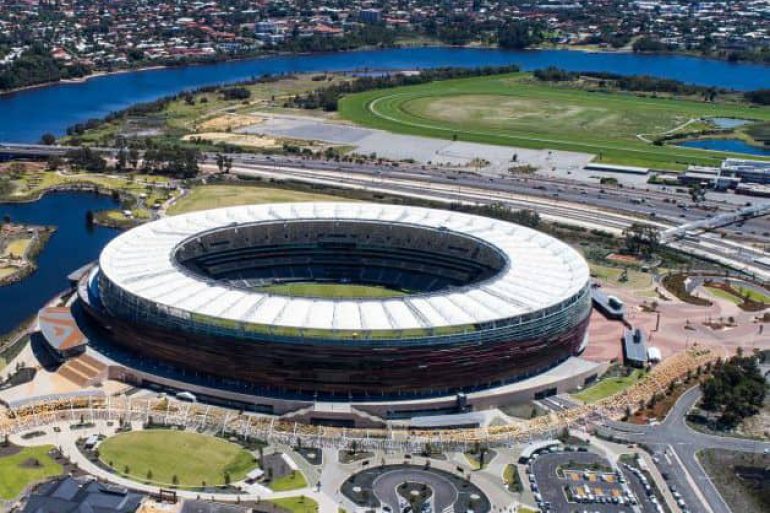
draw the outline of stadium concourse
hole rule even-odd
[[[571,247],[543,233],[511,223],[463,213],[406,206],[357,203],[290,203],[226,208],[164,218],[130,230],[107,244],[97,263],[77,281],[77,293],[66,302],[69,315],[87,343],[77,355],[53,352],[76,372],[97,367],[104,378],[174,392],[187,391],[208,402],[310,422],[376,427],[396,419],[484,410],[578,388],[602,371],[607,365],[578,358],[585,347],[591,306],[589,271],[585,260]],[[319,284],[365,292],[359,297],[313,295]],[[60,324],[67,313],[59,310],[39,316],[44,325],[50,317]]]

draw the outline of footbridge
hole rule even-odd
[[[734,211],[717,215],[709,218],[705,218],[685,223],[675,227],[668,228],[661,233],[661,239],[664,241],[680,239],[692,232],[710,230],[726,226],[752,218],[770,214],[770,202],[760,204],[747,206]]]

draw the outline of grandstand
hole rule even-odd
[[[588,267],[580,255],[566,244],[532,229],[497,220],[455,212],[403,206],[356,203],[307,203],[232,207],[165,218],[128,231],[112,241],[101,254],[99,264],[79,288],[82,306],[103,335],[141,361],[159,361],[191,375],[212,377],[264,395],[331,401],[364,401],[436,397],[503,386],[544,373],[577,354],[584,345],[591,304]],[[271,291],[271,286],[289,283],[317,283],[367,285],[400,292],[390,297],[323,297],[287,295]]]

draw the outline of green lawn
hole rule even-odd
[[[298,497],[293,497],[277,499],[268,501],[280,507],[285,508],[294,513],[318,513],[318,505],[314,499],[303,496]]]
[[[504,468],[502,477],[505,484],[509,491],[516,492],[521,492],[521,482],[520,478],[518,474],[518,470],[515,464],[507,464]]]
[[[291,473],[279,478],[272,480],[268,485],[270,489],[277,492],[280,491],[287,491],[300,489],[307,486],[307,482],[301,471],[292,471]]]
[[[99,447],[100,459],[120,473],[139,481],[150,481],[167,485],[173,485],[173,476],[177,475],[179,487],[198,487],[205,481],[207,485],[225,485],[225,473],[229,473],[232,483],[244,478],[246,474],[257,466],[256,461],[249,452],[237,445],[221,439],[196,433],[167,430],[149,430],[123,433],[107,439]]]
[[[770,108],[752,108],[738,104],[724,104],[665,98],[647,98],[630,94],[589,91],[577,88],[534,81],[529,73],[448,80],[426,84],[365,92],[344,97],[338,106],[341,116],[360,124],[401,133],[522,147],[578,151],[601,155],[602,161],[622,164],[680,169],[688,164],[717,165],[726,154],[668,146],[656,146],[638,139],[637,134],[659,134],[676,128],[692,119],[710,117],[731,117],[762,120],[770,120]]]
[[[252,204],[287,202],[333,201],[347,201],[344,199],[336,196],[283,189],[253,186],[215,185],[201,185],[193,188],[189,194],[172,205],[168,212],[171,215],[222,207]]]
[[[63,468],[48,455],[53,446],[41,446],[39,447],[24,448],[19,452],[10,456],[0,457],[0,499],[11,500],[17,497],[28,485],[44,479],[62,474]]]
[[[718,298],[726,300],[735,304],[740,304],[744,301],[738,297],[728,292],[717,287],[705,286],[709,293]]]
[[[588,403],[592,403],[615,394],[627,388],[641,379],[644,375],[643,370],[635,369],[628,377],[610,377],[604,378],[588,388],[572,395],[578,399]]]
[[[738,285],[731,285],[731,287],[737,294],[733,294],[718,287],[708,286],[704,286],[708,291],[715,296],[729,301],[736,304],[743,304],[743,298],[748,296],[749,300],[766,304],[770,304],[770,296],[764,294],[756,290]]]
[[[350,284],[324,283],[312,282],[293,282],[265,286],[257,289],[261,291],[280,295],[308,297],[342,298],[385,297],[401,297],[407,293],[400,291],[386,288],[381,286]]]
[[[738,285],[734,285],[733,288],[743,297],[747,296],[750,300],[763,303],[770,304],[770,296],[750,288]]]
[[[597,278],[617,286],[621,286],[633,289],[638,289],[651,288],[653,284],[652,275],[649,273],[645,273],[631,269],[627,269],[627,281],[623,282],[619,280],[623,272],[623,268],[590,263],[591,273]]]

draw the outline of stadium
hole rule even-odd
[[[406,206],[341,203],[293,203],[232,207],[163,218],[123,233],[105,247],[95,268],[83,280],[79,293],[85,313],[102,335],[138,361],[157,362],[196,377],[227,383],[251,394],[300,400],[377,401],[430,398],[491,389],[540,375],[578,354],[584,345],[591,305],[588,266],[573,248],[541,232],[507,222],[463,213]]]

